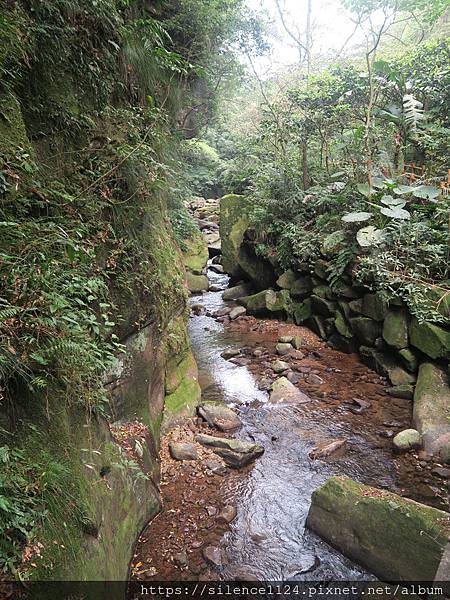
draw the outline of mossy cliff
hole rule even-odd
[[[178,84],[173,70],[158,61],[158,20],[165,16],[154,6],[149,17],[147,2],[6,2],[0,1],[0,80],[0,465],[0,568],[30,579],[125,579],[137,533],[159,509],[158,454],[161,425],[194,405],[200,394],[195,364],[187,335],[187,293],[184,264],[168,208],[177,201],[165,173],[177,150],[176,121],[184,107],[178,99],[189,96],[189,83]],[[24,511],[19,524],[16,511]],[[138,57],[150,52],[142,63]]]

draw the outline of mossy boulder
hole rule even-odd
[[[416,318],[413,318],[410,327],[410,335],[411,345],[418,349],[431,358],[435,359],[442,358],[450,358],[450,332],[435,324],[427,322],[420,323]]]
[[[315,295],[321,298],[329,300],[335,300],[336,296],[329,286],[321,284],[319,284],[314,286],[312,291],[314,295]]]
[[[362,361],[368,366],[384,377],[388,379],[393,386],[399,386],[413,384],[416,380],[415,375],[407,372],[400,366],[392,355],[382,352],[370,347],[362,346],[359,349]]]
[[[383,324],[383,333],[382,331],[383,338],[389,346],[400,350],[406,348],[408,345],[408,318],[406,312],[402,310],[394,311],[390,310],[387,314]]]
[[[240,302],[247,308],[247,313],[254,315],[264,314],[268,310],[267,305],[267,294],[276,293],[271,290],[264,290],[258,293],[240,298]]]
[[[191,351],[189,349],[184,355],[180,361],[179,357],[173,357],[168,363],[166,367],[165,386],[165,394],[168,395],[174,393],[186,378],[198,379],[198,371],[195,359]]]
[[[349,339],[352,338],[353,334],[349,325],[345,317],[341,311],[337,311],[335,319],[335,326],[339,334]]]
[[[400,357],[403,364],[408,371],[412,372],[416,372],[418,367],[418,360],[416,356],[413,351],[409,348],[404,348],[398,352]]]
[[[349,319],[349,321],[351,328],[362,345],[371,346],[375,345],[375,341],[381,334],[381,328],[380,323],[370,318],[361,316]]]
[[[249,203],[248,199],[240,195],[231,194],[223,196],[220,200],[220,234],[222,245],[223,266],[226,272],[233,276],[237,277],[242,274],[242,270],[239,265],[238,260],[239,249],[243,241],[245,232],[248,226],[249,222],[247,214],[249,209]]]
[[[277,279],[274,268],[270,262],[263,257],[256,255],[254,248],[251,244],[245,243],[239,247],[237,258],[238,264],[243,273],[252,281],[256,289],[266,289],[275,286]]]
[[[433,581],[448,540],[447,513],[388,492],[361,484],[344,477],[333,477],[313,493],[311,505],[306,525],[327,542],[348,557],[366,568],[384,581]]]
[[[207,291],[209,288],[209,281],[206,275],[197,275],[187,272],[186,275],[186,280],[189,291],[193,294],[199,293],[203,291]]]
[[[289,290],[292,296],[297,297],[303,297],[307,295],[311,292],[312,288],[312,282],[310,276],[300,276],[294,281]]]
[[[183,253],[184,263],[187,270],[196,275],[202,274],[205,267],[206,267],[209,256],[207,245],[202,236],[199,234],[194,236],[190,239],[185,241],[186,248]]]
[[[288,270],[278,277],[278,278],[276,282],[277,286],[283,289],[285,289],[290,290],[297,279],[297,275],[296,274],[293,270],[289,269]]]
[[[313,332],[323,339],[327,339],[334,331],[334,318],[332,317],[326,318],[318,315],[314,315],[305,322],[305,323]]]
[[[365,294],[362,301],[361,313],[366,316],[371,318],[377,321],[383,321],[387,314],[388,310],[388,306],[386,301],[381,298],[378,294]]]
[[[429,452],[440,455],[442,460],[450,461],[450,390],[448,377],[445,371],[432,363],[423,363],[420,367],[414,398],[413,420],[416,427],[423,437],[425,449]]]
[[[288,290],[282,290],[278,292],[274,292],[273,290],[268,290],[268,293],[266,295],[266,305],[268,310],[272,312],[278,312],[282,311],[288,314],[292,314],[293,307],[291,299]]]
[[[312,316],[311,302],[308,298],[304,302],[300,303],[293,303],[293,315],[295,323],[298,325],[302,324],[305,321]]]

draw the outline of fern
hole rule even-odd
[[[419,124],[425,119],[423,108],[423,104],[418,100],[411,94],[405,94],[403,97],[403,105],[404,119],[407,124],[413,131],[417,131]]]

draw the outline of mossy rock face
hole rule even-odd
[[[239,300],[246,308],[248,314],[256,315],[263,314],[268,310],[267,303],[267,295],[271,293],[274,294],[276,293],[271,290],[264,290],[253,295],[244,297]]]
[[[423,363],[420,367],[414,398],[413,420],[416,427],[423,437],[425,449],[431,453],[440,454],[442,460],[450,461],[450,390],[448,377],[445,371],[432,363]]]
[[[365,346],[361,346],[359,349],[362,361],[370,368],[389,380],[393,386],[399,386],[412,384],[416,381],[416,377],[413,374],[409,373],[400,367],[393,356],[379,351],[373,348]]]
[[[11,92],[0,93],[0,146],[3,151],[8,151],[13,152],[19,146],[31,153],[31,146],[28,139],[24,121],[22,115],[20,105],[15,95]]]
[[[173,394],[186,378],[193,378],[197,379],[198,373],[196,362],[194,357],[191,351],[188,351],[180,362],[178,357],[173,357],[169,362],[166,368],[165,387],[165,394],[168,395]]]
[[[290,292],[292,296],[303,297],[307,295],[311,292],[312,288],[312,282],[310,276],[299,276],[293,283],[290,288]]]
[[[331,300],[335,300],[336,296],[333,292],[330,287],[322,284],[318,285],[314,285],[316,286],[313,288],[313,294],[323,299]]]
[[[233,276],[237,277],[241,275],[242,271],[238,262],[238,252],[244,238],[244,234],[249,224],[247,213],[249,209],[249,203],[248,199],[240,195],[229,194],[224,196],[220,199],[220,234],[222,245],[223,266],[226,272]]]
[[[166,430],[178,419],[183,416],[189,416],[194,415],[197,407],[201,399],[201,389],[198,380],[198,367],[192,354],[189,350],[181,362],[168,373],[166,377],[166,387],[171,393],[166,394],[164,401],[163,430]]]
[[[256,289],[267,289],[275,286],[277,277],[276,276],[275,271],[271,263],[262,257],[256,255],[253,247],[248,244],[244,244],[239,247],[237,259],[239,266],[244,274],[252,281]]]
[[[312,316],[311,302],[308,298],[304,302],[300,303],[293,303],[293,312],[294,320],[297,325],[301,324]]]
[[[387,314],[383,324],[383,338],[389,346],[400,350],[406,348],[408,345],[408,318],[405,311],[400,310],[398,311],[389,311]]]
[[[334,317],[326,318],[316,315],[314,315],[304,323],[316,334],[323,339],[327,339],[334,331]]]
[[[428,322],[420,323],[417,319],[413,318],[410,327],[410,335],[411,345],[418,349],[431,358],[435,359],[442,358],[450,358],[450,332],[434,324]]]
[[[362,298],[358,298],[358,299],[353,300],[348,303],[349,308],[353,313],[357,314],[361,314],[362,312],[362,308],[363,302]]]
[[[384,581],[433,581],[448,540],[447,513],[409,500],[392,493],[367,486],[343,477],[333,477],[313,493],[311,506],[306,525],[331,545],[348,557],[362,565]]]
[[[206,267],[209,256],[207,244],[201,235],[199,234],[190,239],[185,241],[186,249],[183,253],[184,263],[187,270],[196,275],[202,274],[205,267]]]
[[[290,290],[297,279],[297,276],[295,272],[290,269],[289,269],[281,275],[280,276],[277,280],[276,283],[280,288]]]
[[[310,298],[313,313],[317,314],[321,316],[328,317],[334,316],[337,310],[337,303],[331,300],[328,300],[319,296],[313,295]]]
[[[349,319],[350,325],[356,336],[361,343],[366,346],[372,346],[375,344],[375,340],[381,335],[381,327],[379,323],[370,318],[361,316],[362,317],[356,317]]]
[[[383,321],[387,315],[388,307],[387,302],[382,299],[376,294],[365,294],[362,301],[361,313],[366,316],[371,318],[377,321]]]
[[[282,311],[288,314],[292,314],[293,308],[292,302],[288,290],[282,290],[278,292],[274,292],[273,290],[268,290],[266,294],[266,305],[268,310],[272,312],[278,312]]]
[[[326,261],[322,259],[318,259],[314,264],[314,272],[317,276],[325,281],[327,281],[328,277],[328,273],[329,263]]]
[[[352,338],[353,334],[344,316],[341,311],[337,311],[335,319],[335,326],[339,334],[349,339]]]
[[[186,280],[189,291],[194,294],[199,293],[203,291],[207,291],[209,288],[209,281],[206,275],[195,275],[187,271],[186,276]]]

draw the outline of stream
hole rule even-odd
[[[241,470],[226,469],[227,474],[213,474],[203,464],[208,457],[202,455],[198,461],[173,461],[167,450],[167,440],[163,441],[161,453],[163,510],[143,532],[134,557],[133,579],[186,580],[337,581],[370,580],[374,577],[333,549],[305,527],[312,493],[331,476],[342,475],[422,501],[439,503],[436,487],[425,467],[414,455],[394,456],[391,447],[391,435],[410,424],[411,402],[388,397],[384,380],[361,364],[356,357],[340,353],[330,348],[307,329],[275,321],[263,322],[263,326],[247,317],[254,327],[242,328],[222,324],[213,315],[226,305],[219,290],[191,297],[191,304],[203,305],[203,314],[191,314],[189,329],[193,349],[198,365],[203,400],[223,401],[239,414],[243,426],[233,437],[261,444],[266,451],[251,465]],[[276,357],[275,348],[278,337],[291,333],[305,338],[303,372],[297,387],[311,399],[308,403],[297,405],[270,404],[268,393],[258,388],[258,377],[266,375]],[[316,445],[345,439],[347,451],[341,456],[323,460],[312,460],[309,455]],[[193,441],[197,431],[217,435],[195,418],[167,436],[169,440]],[[216,508],[231,505],[237,509],[237,517],[226,527],[220,527],[215,520]],[[210,565],[201,552],[208,545],[220,548],[222,559],[218,564]],[[226,289],[229,277],[209,269],[208,274],[213,289]],[[241,356],[251,357],[237,364],[220,356],[229,347],[241,348]],[[319,386],[307,383],[307,372],[319,374],[324,384]],[[356,410],[351,399],[356,396],[366,401],[368,410]],[[252,354],[255,348],[268,350],[256,365]]]

